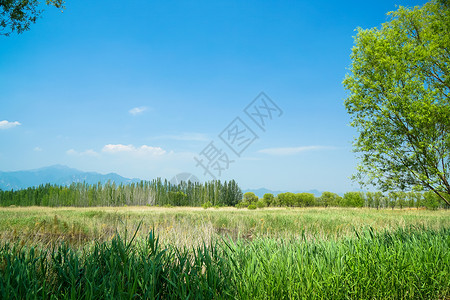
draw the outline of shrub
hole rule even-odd
[[[212,205],[210,201],[208,201],[206,202],[201,205],[204,209],[208,209],[208,208],[212,207]]]
[[[246,208],[250,205],[246,202],[241,202],[237,203],[235,207],[239,209],[242,208]]]
[[[257,207],[256,205],[252,204],[250,204],[247,208],[251,210],[255,210]]]
[[[256,203],[256,207],[258,208],[262,208],[266,207],[266,204],[264,200],[258,200]]]

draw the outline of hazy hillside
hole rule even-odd
[[[54,165],[52,166],[29,170],[6,172],[0,171],[0,189],[5,190],[16,190],[48,183],[59,185],[69,185],[73,182],[85,182],[91,184],[95,184],[99,182],[104,183],[108,181],[119,183],[128,183],[141,181],[137,178],[131,179],[123,177],[115,173],[103,174],[95,172],[85,172],[62,165]],[[288,191],[276,191],[263,188],[257,189],[245,189],[242,193],[251,192],[262,198],[265,193],[271,193],[275,195],[286,192]],[[317,197],[321,195],[321,192],[317,190],[309,190],[307,191],[294,191],[294,193],[306,192],[312,193]]]
[[[123,177],[115,173],[103,174],[92,172],[84,172],[76,169],[61,165],[54,165],[52,166],[31,170],[8,172],[0,172],[0,189],[7,190],[15,189],[15,190],[47,183],[62,185],[69,185],[73,182],[85,182],[90,184],[94,184],[99,182],[106,183],[109,179],[111,182],[122,183],[128,183],[138,181],[138,179],[131,179]]]

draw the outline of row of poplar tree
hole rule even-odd
[[[335,193],[329,192],[323,192],[321,196],[317,197],[309,193],[281,193],[276,196],[272,194],[265,194],[263,198],[259,198],[252,193],[243,194],[239,186],[234,180],[222,182],[219,180],[202,183],[192,182],[183,182],[175,185],[159,178],[151,181],[142,181],[135,183],[117,185],[113,182],[104,184],[99,183],[92,185],[84,183],[73,183],[69,186],[61,186],[48,184],[15,191],[0,191],[0,206],[75,206],[81,207],[94,206],[152,205],[167,206],[200,206],[206,203],[213,206],[231,206],[246,207],[253,204],[258,207],[310,207],[314,206],[331,207],[359,207],[382,208],[418,208],[425,207],[429,209],[449,208],[434,192],[392,192],[388,193],[374,192],[347,192],[342,197]]]
[[[79,207],[92,206],[119,206],[128,205],[191,206],[198,206],[208,202],[212,205],[225,206],[233,206],[242,200],[242,190],[234,180],[222,182],[219,180],[202,183],[182,181],[180,184],[172,184],[166,180],[158,179],[150,181],[141,181],[137,183],[123,184],[116,185],[113,181],[105,184],[98,183],[93,185],[84,183],[73,183],[69,186],[61,186],[48,184],[15,191],[4,191],[0,190],[0,206],[9,206],[13,205],[20,206],[75,206]]]

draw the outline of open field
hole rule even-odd
[[[239,210],[234,208],[207,209],[191,208],[126,207],[80,208],[11,207],[0,209],[0,299],[53,299],[212,299],[450,299],[450,211],[349,209],[331,208]]]
[[[47,243],[61,241],[82,245],[94,240],[99,241],[110,240],[118,231],[123,234],[126,230],[133,233],[141,222],[142,223],[137,236],[146,236],[152,228],[163,243],[179,246],[190,246],[199,244],[221,236],[251,240],[257,237],[283,238],[334,239],[354,236],[355,232],[370,226],[374,230],[391,230],[413,226],[437,229],[442,228],[450,228],[450,210],[433,211],[412,209],[407,210],[340,208],[267,208],[259,210],[253,210],[231,208],[207,209],[187,207],[175,207],[171,208],[138,206],[134,207],[59,208],[37,207],[9,207],[0,209],[0,240],[19,240]]]

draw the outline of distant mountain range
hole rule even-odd
[[[287,192],[289,191],[275,191],[264,188],[261,188],[257,189],[248,189],[241,191],[244,193],[248,192],[252,192],[261,199],[264,195],[264,194],[269,193],[273,194],[275,196],[281,193]],[[315,195],[317,197],[321,196],[322,192],[315,189],[311,190],[303,191],[293,191],[293,193],[311,193]]]
[[[85,182],[89,184],[96,184],[100,182],[103,184],[109,181],[114,182],[117,184],[123,183],[124,184],[141,181],[140,179],[134,178],[132,179],[123,177],[115,173],[103,174],[95,172],[86,172],[82,171],[62,165],[54,165],[52,166],[29,170],[6,172],[0,172],[0,189],[5,190],[14,190],[23,189],[48,183],[59,185],[69,185],[74,182]],[[288,191],[275,191],[264,188],[260,188],[258,189],[247,189],[243,190],[243,193],[252,192],[259,197],[262,198],[264,194],[269,193],[276,195]],[[295,191],[294,193],[306,192],[314,194],[316,196],[320,196],[321,192],[317,190],[309,190],[307,191]]]
[[[0,172],[0,189],[5,190],[10,190],[12,189],[17,190],[48,183],[60,185],[69,185],[74,182],[85,182],[89,184],[95,184],[99,182],[104,183],[109,181],[114,182],[117,184],[124,183],[124,184],[139,181],[139,179],[131,179],[123,177],[115,173],[103,174],[92,172],[84,172],[76,169],[61,165],[54,165],[52,166],[31,170],[7,172]]]

